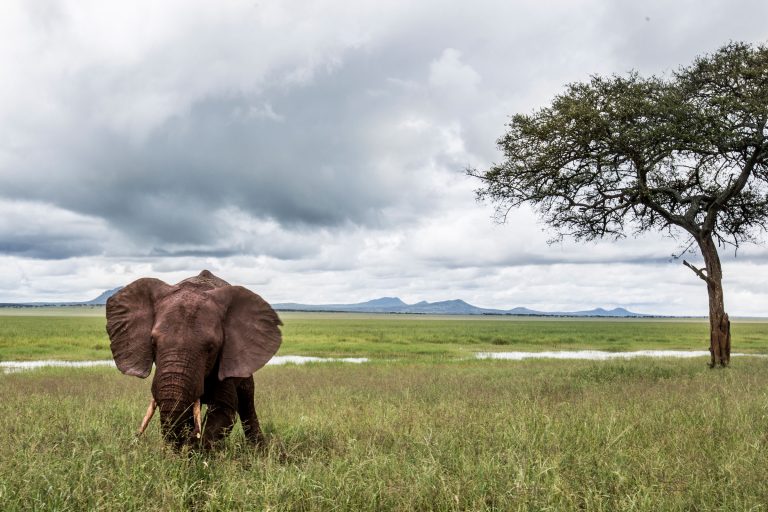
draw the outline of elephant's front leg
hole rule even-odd
[[[242,380],[237,388],[238,406],[238,413],[240,417],[246,439],[250,442],[258,446],[265,446],[266,444],[264,436],[261,430],[254,403],[254,381],[252,376]]]
[[[204,427],[202,439],[202,445],[204,449],[210,449],[223,440],[230,432],[236,420],[238,402],[236,389],[239,379],[228,378],[220,381],[214,376],[206,380],[204,401],[208,406],[204,422]]]

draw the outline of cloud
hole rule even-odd
[[[547,305],[572,308],[564,297],[574,294],[586,305],[616,297],[655,309],[695,303],[666,294],[650,279],[623,280],[620,290],[602,277],[608,267],[638,274],[681,272],[667,257],[680,243],[656,235],[617,242],[547,245],[548,234],[529,210],[515,211],[505,227],[491,223],[491,207],[473,202],[474,183],[462,173],[467,166],[485,166],[501,157],[494,145],[510,115],[542,107],[569,82],[583,80],[593,73],[664,72],[732,39],[765,40],[768,6],[758,1],[683,3],[588,0],[581,2],[481,2],[447,5],[437,2],[229,2],[222,4],[199,0],[119,3],[90,0],[17,0],[0,4],[0,74],[0,257],[18,279],[0,275],[0,297],[86,297],[143,275],[159,275],[173,283],[203,268],[223,272],[228,279],[262,288],[279,300],[343,302],[391,293],[426,300],[462,297],[486,306]],[[724,255],[726,270],[764,264],[765,250],[746,247],[735,261]],[[767,297],[737,278],[733,286],[765,305]],[[682,298],[703,293],[686,282],[668,284]]]
[[[481,79],[480,75],[470,66],[461,61],[461,52],[452,48],[446,48],[438,59],[430,63],[429,82],[430,86],[440,89],[445,89],[451,94],[463,94],[476,92]]]
[[[0,201],[0,253],[19,257],[49,259],[62,259],[75,256],[96,255],[104,252],[109,242],[110,235],[105,222],[101,219],[82,215],[62,209],[50,204],[19,201]]]

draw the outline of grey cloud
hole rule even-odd
[[[725,2],[717,0],[687,0],[675,2],[674,6],[662,1],[652,2],[635,2],[631,0],[608,1],[601,17],[601,24],[613,26],[615,31],[610,37],[613,48],[615,66],[621,66],[617,71],[628,71],[630,67],[638,69],[643,73],[657,73],[671,71],[689,63],[695,55],[713,51],[730,40],[765,41],[768,37],[768,31],[763,21],[768,15],[768,3],[749,0],[736,0]]]
[[[146,256],[150,258],[185,257],[208,258],[226,258],[237,255],[241,252],[230,249],[202,249],[198,250],[194,249],[186,249],[170,250],[154,248]]]
[[[58,260],[78,256],[103,254],[109,243],[109,233],[104,222],[97,218],[79,215],[45,203],[10,201],[0,201],[0,253],[23,258],[46,259]]]
[[[516,267],[536,265],[545,266],[555,264],[619,264],[656,265],[669,262],[670,258],[656,254],[626,254],[618,255],[614,254],[596,255],[580,252],[559,253],[556,251],[550,252],[540,252],[524,254],[508,254],[498,258],[480,258],[472,260],[458,260],[449,256],[436,256],[425,259],[430,263],[445,268],[458,269],[470,267],[489,268]]]
[[[10,237],[0,241],[0,253],[19,257],[39,259],[64,259],[79,256],[99,254],[101,250],[100,244],[90,241],[79,240],[75,237],[67,236],[52,237],[42,240],[37,236],[23,237]]]
[[[371,131],[371,110],[382,107],[368,104],[356,70],[323,77],[310,89],[298,88],[266,95],[204,98],[153,130],[151,136],[139,143],[94,126],[81,128],[80,133],[59,133],[52,149],[30,159],[35,163],[20,176],[3,175],[3,191],[10,196],[54,202],[65,208],[107,219],[113,226],[135,236],[147,238],[150,243],[212,244],[218,234],[211,215],[217,209],[236,205],[256,217],[274,219],[284,226],[339,226],[345,224],[376,225],[382,222],[381,209],[399,204],[405,184],[414,187],[402,174],[410,169],[388,169],[384,172],[372,171],[369,143],[359,135]],[[267,116],[240,115],[263,103],[268,97],[273,113],[279,112],[280,121]]]
[[[4,182],[7,195],[55,202],[62,207],[107,219],[117,229],[152,246],[165,244],[212,245],[222,235],[210,216],[214,209],[236,205],[257,217],[274,219],[289,229],[300,226],[386,225],[385,210],[411,209],[412,219],[430,210],[432,185],[419,179],[419,168],[435,157],[440,164],[459,170],[469,162],[435,153],[434,135],[455,117],[446,105],[461,100],[455,93],[442,98],[421,87],[414,91],[392,86],[391,76],[403,76],[418,83],[428,81],[436,63],[452,63],[453,78],[469,77],[474,88],[480,79],[469,65],[460,61],[460,51],[443,46],[437,25],[423,42],[415,43],[416,33],[389,47],[349,51],[334,67],[314,74],[310,83],[287,86],[281,79],[252,91],[210,94],[198,98],[154,128],[146,139],[115,130],[107,112],[124,97],[129,101],[131,88],[145,92],[159,63],[149,60],[146,69],[132,67],[124,71],[87,67],[69,85],[62,83],[78,129],[66,125],[58,132],[37,134],[53,147],[26,160],[25,176]],[[413,113],[435,118],[428,135],[393,144],[380,134],[391,112]],[[156,95],[173,105],[173,97],[161,88]],[[369,90],[389,89],[384,97],[371,96]]]

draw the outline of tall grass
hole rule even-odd
[[[155,422],[137,443],[132,437],[149,399],[149,382],[122,376],[112,369],[49,370],[0,376],[0,502],[3,510],[654,510],[765,510],[768,500],[766,419],[768,415],[768,360],[747,357],[730,369],[709,371],[702,360],[642,360],[607,362],[563,361],[402,363],[265,368],[256,374],[258,411],[270,443],[265,453],[247,447],[238,428],[221,451],[214,454],[177,454],[164,447]]]

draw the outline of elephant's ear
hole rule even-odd
[[[224,340],[220,357],[218,378],[222,380],[229,377],[248,377],[268,362],[279,349],[282,339],[279,327],[282,323],[275,311],[260,296],[241,286],[226,286],[205,292],[223,309],[223,320]]]
[[[143,278],[133,282],[108,299],[106,306],[107,328],[112,353],[118,369],[124,374],[145,378],[150,374],[154,357],[151,334],[154,323],[154,303],[176,289],[158,279],[150,278]]]

